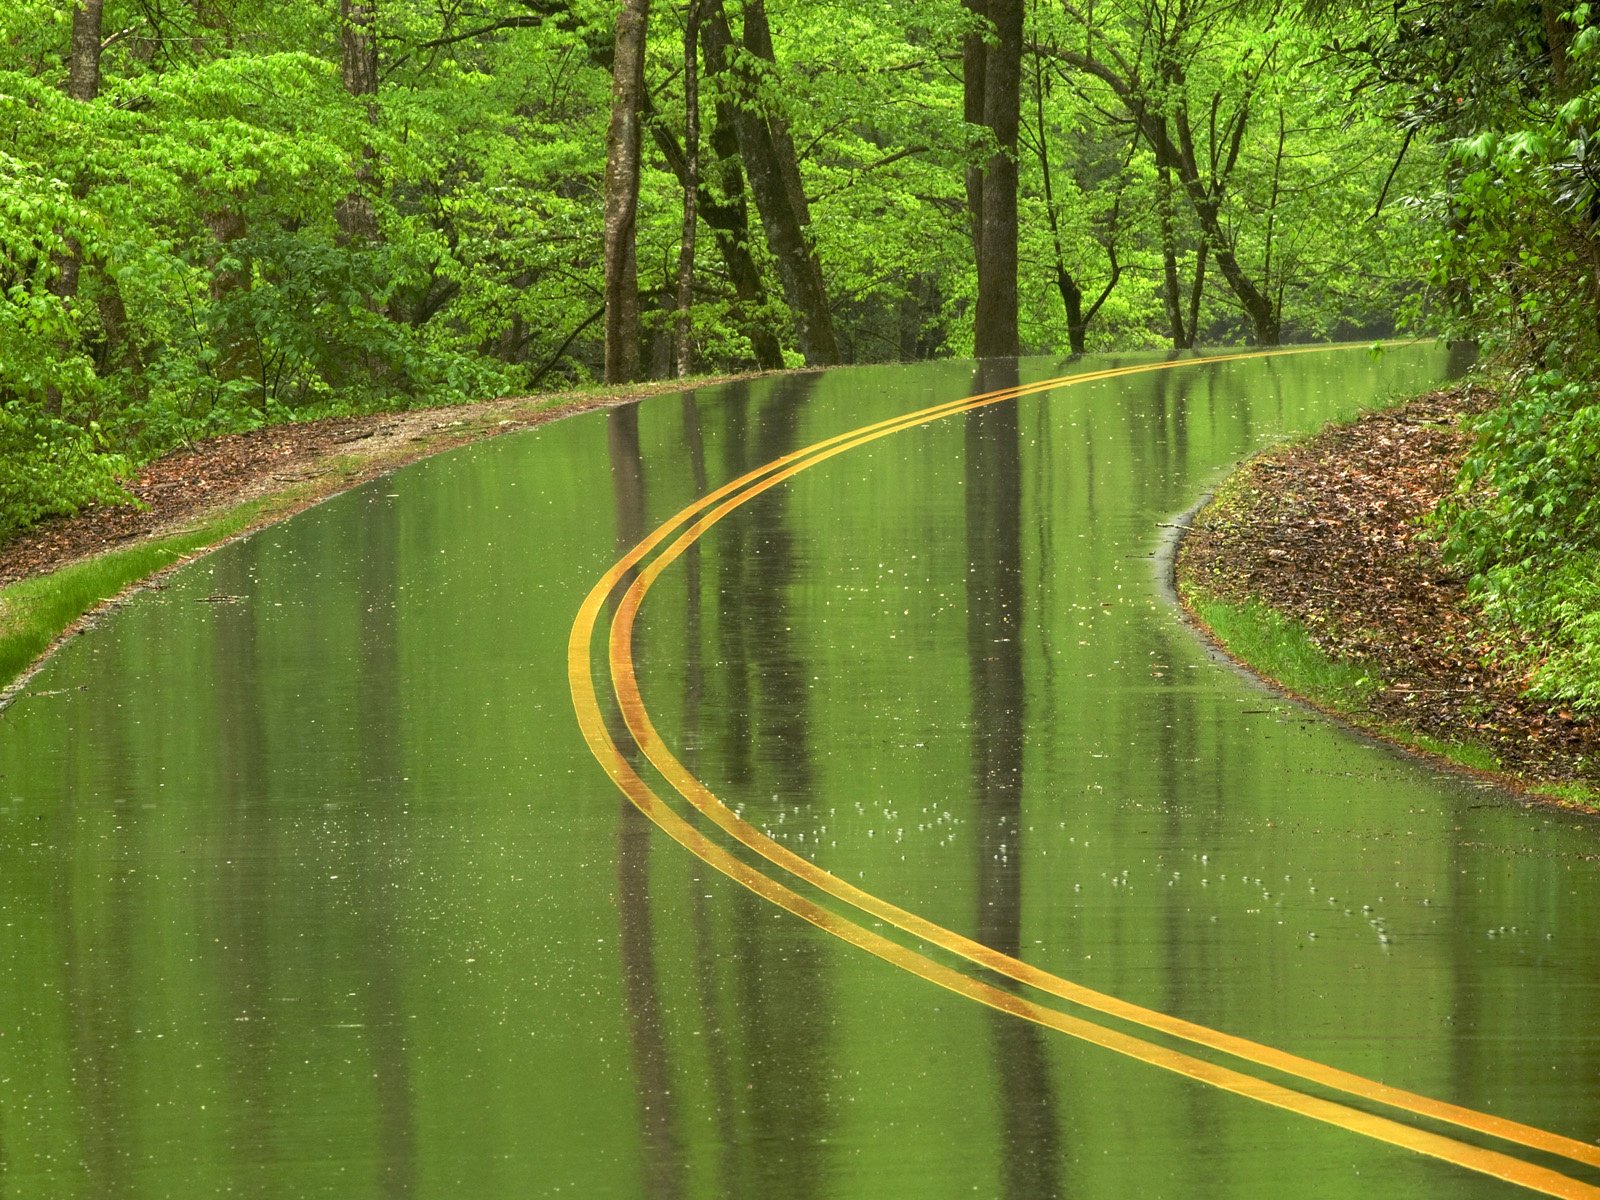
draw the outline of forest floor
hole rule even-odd
[[[1471,440],[1461,421],[1495,399],[1481,388],[1459,386],[1325,430],[1308,440],[1264,453],[1243,465],[1196,516],[1178,551],[1179,591],[1192,617],[1209,601],[1244,608],[1261,605],[1289,619],[1329,660],[1359,666],[1362,685],[1358,701],[1304,697],[1371,733],[1472,765],[1516,789],[1594,811],[1600,780],[1600,720],[1524,695],[1525,673],[1506,664],[1507,634],[1490,628],[1466,594],[1465,579],[1447,565],[1420,521],[1451,490]]]

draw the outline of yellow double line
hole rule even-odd
[[[792,452],[723,485],[667,520],[612,567],[595,585],[579,610],[569,638],[569,681],[580,726],[591,751],[630,802],[694,855],[761,896],[832,934],[920,977],[983,1004],[1213,1086],[1553,1196],[1600,1199],[1599,1188],[1519,1158],[1303,1092],[1077,1017],[965,973],[875,932],[750,865],[682,817],[644,781],[606,729],[593,678],[593,644],[606,605],[626,580],[630,585],[616,602],[609,633],[607,659],[617,702],[631,739],[674,791],[720,830],[770,866],[854,909],[977,967],[1073,1005],[1358,1099],[1599,1168],[1600,1147],[1526,1125],[1409,1092],[1094,991],[989,948],[849,884],[778,844],[736,815],[674,756],[652,724],[640,693],[632,656],[633,630],[644,597],[657,578],[710,528],[743,504],[799,473],[859,446],[944,417],[1071,385],[1197,365],[1309,352],[1302,349],[1154,363],[1052,379],[951,401],[856,429]]]

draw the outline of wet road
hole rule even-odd
[[[1064,373],[1156,366],[1159,360],[1034,361],[981,379],[962,364],[841,371],[740,385],[566,422],[427,462],[225,550],[136,601],[60,656],[0,724],[0,1195],[1283,1196],[1593,1194],[1600,1115],[1596,830],[1365,746],[1216,666],[1160,598],[1150,557],[1162,523],[1264,441],[1443,377],[1444,355],[1421,349],[1193,364],[1053,388],[972,409],[951,401]],[[660,528],[667,535],[635,564],[624,556]]]

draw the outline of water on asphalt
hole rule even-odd
[[[567,684],[567,634],[586,592],[628,547],[705,491],[818,439],[1009,381],[948,362],[765,379],[578,418],[428,460],[222,550],[135,599],[58,655],[0,720],[0,1197],[1227,1197],[1474,1197],[1518,1194],[1511,1184],[1235,1095],[973,1003],[800,921],[686,853],[625,802],[582,741]],[[1600,1130],[1600,858],[1595,823],[1538,808],[1367,744],[1218,665],[1162,597],[1153,558],[1167,522],[1253,449],[1446,377],[1445,352],[1423,348],[1219,363],[1083,384],[919,425],[825,461],[730,512],[660,576],[641,611],[634,649],[642,698],[667,747],[742,819],[838,878],[960,934],[1099,992],[1418,1093],[1591,1142]],[[1407,1121],[1599,1183],[1600,1172],[1401,1114]],[[1144,360],[1022,361],[1021,381]],[[1169,1046],[1174,1040],[1072,1008],[1072,1013]],[[925,945],[854,912],[850,918],[919,952]]]

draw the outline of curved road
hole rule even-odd
[[[663,831],[703,861],[772,903],[893,965],[981,1004],[1231,1092],[1553,1196],[1597,1198],[1600,1188],[1525,1160],[1300,1090],[1128,1034],[1006,989],[1007,981],[1139,1028],[1223,1053],[1242,1063],[1383,1106],[1403,1117],[1432,1119],[1512,1145],[1600,1168],[1600,1146],[1419,1095],[1117,999],[1049,973],[906,911],[836,877],[768,837],[733,812],[680,762],[656,731],[639,690],[631,644],[637,617],[649,588],[711,527],[764,492],[842,453],[928,422],[1081,384],[1214,363],[1308,352],[1287,350],[1146,364],[1062,377],[980,393],[858,428],[790,452],[731,481],[674,515],[620,559],[592,588],[574,622],[568,647],[569,679],[579,723],[596,758],[629,801]],[[594,642],[608,606],[612,611],[606,666],[630,743],[621,746],[609,733],[595,685]],[[761,863],[754,866],[694,826],[645,782],[635,764],[646,759],[675,794]],[[784,876],[905,934],[943,950],[977,971],[970,974],[886,936],[789,885]]]
[[[226,547],[133,599],[58,654],[0,719],[0,1200],[119,1197],[648,1197],[1262,1200],[1591,1196],[1600,1185],[1600,863],[1593,821],[1538,808],[1368,745],[1220,667],[1160,596],[1150,557],[1161,525],[1256,448],[1446,377],[1444,351],[1418,347],[1227,356],[856,368],[755,380],[566,421],[433,458]]]

